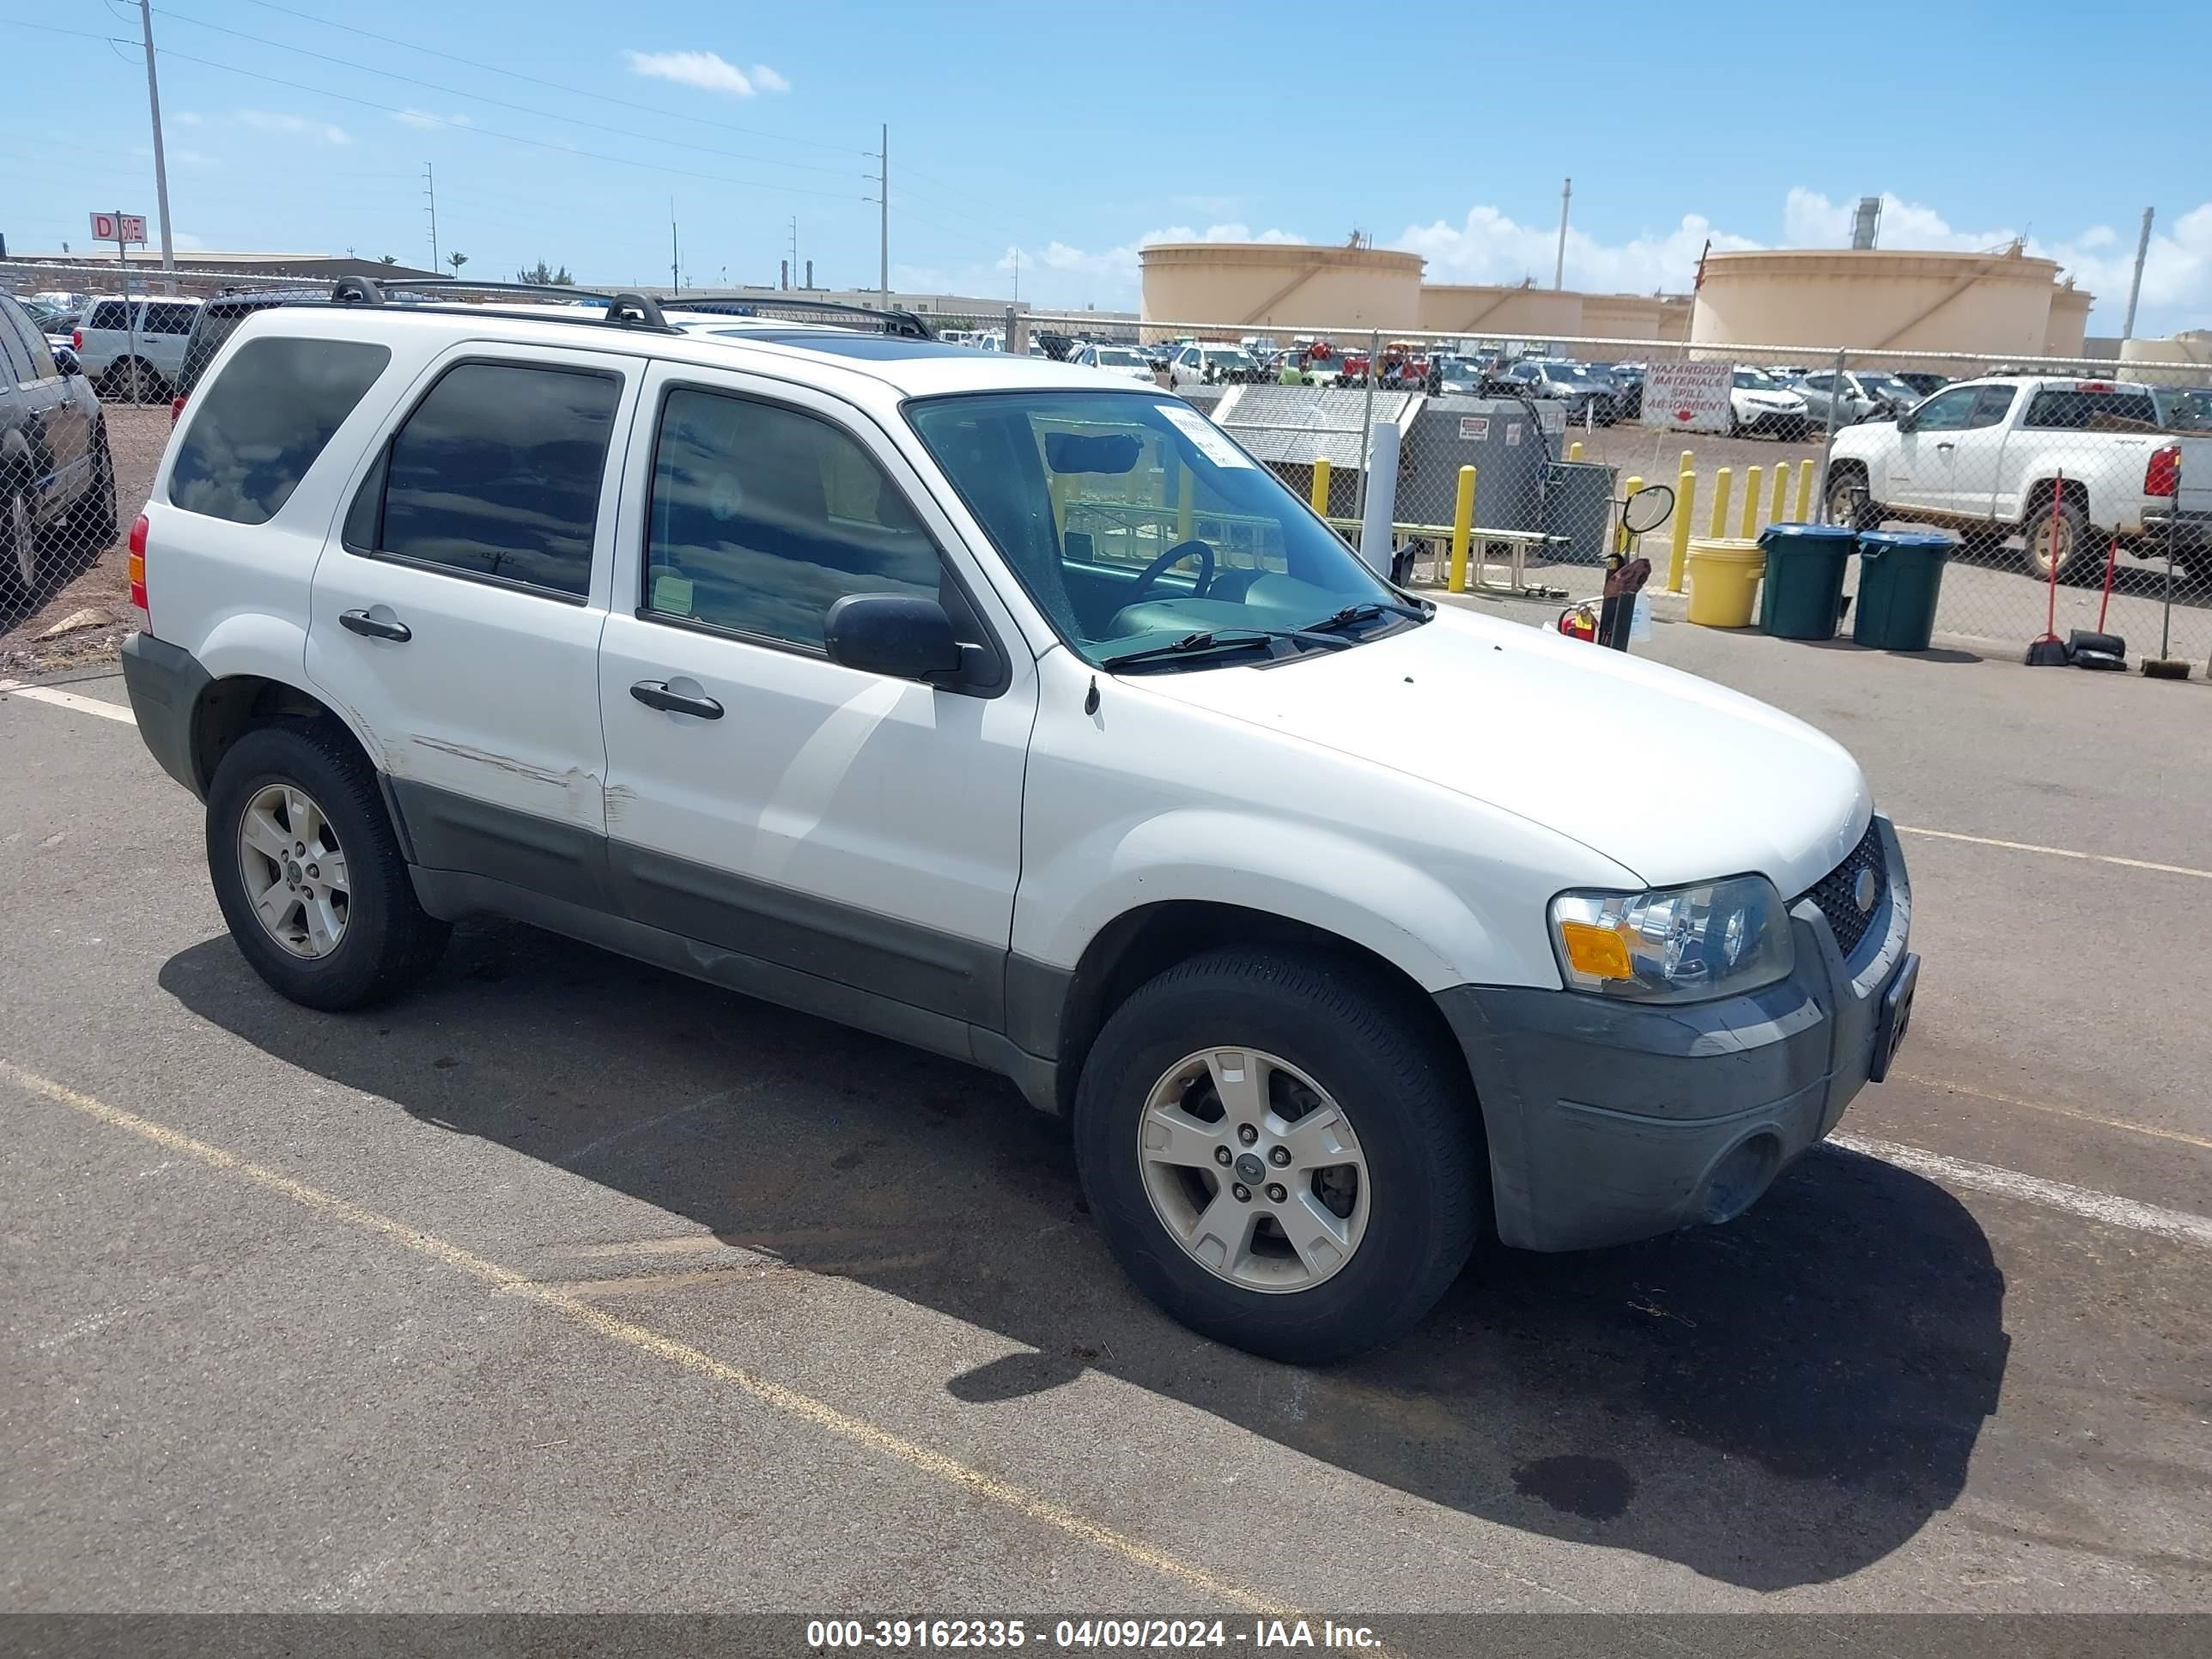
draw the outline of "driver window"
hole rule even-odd
[[[1912,423],[1917,431],[1949,431],[1964,429],[1969,425],[1971,414],[1979,393],[1979,387],[1966,386],[1946,389],[1928,399],[1913,412]]]

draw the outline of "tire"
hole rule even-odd
[[[129,404],[132,402],[131,359],[126,356],[113,363],[95,385],[96,394],[102,402]],[[137,404],[157,404],[168,400],[166,380],[150,364],[137,359]]]
[[[2069,499],[2056,504],[2055,514],[2057,528],[2059,575],[2062,580],[2078,574],[2090,564],[2093,530],[2081,507]],[[2031,510],[2023,526],[2025,568],[2037,580],[2049,582],[2051,574],[2051,544],[2054,514],[2054,501],[2047,495]]]
[[[118,526],[118,505],[112,455],[104,427],[95,433],[93,444],[94,477],[91,486],[72,507],[72,520],[86,564],[114,543]]]
[[[1083,1067],[1073,1113],[1073,1137],[1085,1194],[1114,1255],[1137,1286],[1178,1321],[1207,1337],[1278,1361],[1311,1364],[1339,1359],[1401,1335],[1431,1309],[1466,1261],[1487,1212],[1488,1194],[1477,1110],[1458,1058],[1356,963],[1323,955],[1273,950],[1219,950],[1171,968],[1135,992],[1108,1020]],[[1358,1174],[1346,1183],[1347,1165],[1313,1173],[1343,1148],[1304,1161],[1322,1140],[1305,1140],[1284,1182],[1251,1182],[1249,1206],[1233,1200],[1239,1167],[1209,1168],[1224,1153],[1255,1161],[1242,1175],[1274,1174],[1300,1115],[1316,1093],[1337,1107]],[[1266,1074],[1271,1062],[1282,1079],[1250,1113],[1259,1137],[1246,1143],[1228,1126],[1242,1109],[1221,1112],[1218,1130],[1182,1112],[1180,1103],[1196,1102],[1200,1113],[1223,1106],[1213,1079]],[[1243,1218],[1246,1271],[1266,1287],[1240,1282],[1200,1261],[1194,1249],[1227,1249],[1206,1236],[1188,1247],[1202,1212]],[[1195,1148],[1189,1161],[1145,1157],[1139,1133],[1164,1121],[1178,1126],[1159,1145]],[[1273,1215],[1289,1216],[1319,1247],[1294,1253]],[[1225,1050],[1249,1070],[1216,1069],[1207,1057]],[[1301,1216],[1337,1231],[1318,1233]]]
[[[27,603],[37,594],[40,572],[40,530],[33,515],[30,493],[18,480],[0,480],[0,602],[17,606]],[[0,621],[12,623],[13,617]]]
[[[280,994],[309,1007],[331,1012],[368,1006],[404,990],[429,969],[441,951],[451,930],[420,908],[372,769],[349,742],[327,724],[286,724],[249,731],[223,757],[210,787],[206,813],[206,855],[217,899],[234,941],[254,969]],[[329,894],[330,908],[341,921],[332,945],[313,955],[313,940],[288,947],[256,908],[253,892],[267,890],[279,905],[289,899],[304,919],[307,909],[291,892],[249,879],[246,860],[266,856],[240,845],[247,811],[272,793],[304,798],[321,823],[296,863],[302,876],[321,872],[314,853],[334,848],[344,865],[344,904]]]
[[[1881,504],[1862,497],[1859,493],[1866,485],[1866,474],[1855,465],[1833,469],[1827,483],[1827,518],[1830,524],[1843,525],[1860,532],[1878,529],[1886,514]]]

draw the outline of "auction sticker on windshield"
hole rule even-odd
[[[1162,404],[1155,407],[1215,465],[1224,467],[1251,467],[1255,464],[1202,415],[1187,406]]]

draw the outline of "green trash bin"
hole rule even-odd
[[[1857,533],[1844,526],[1787,523],[1770,524],[1759,538],[1766,560],[1759,621],[1762,631],[1775,637],[1805,640],[1832,639],[1838,629],[1843,610],[1842,591],[1849,558],[1860,544]]]
[[[1861,564],[1852,637],[1859,645],[1890,651],[1923,651],[1929,647],[1944,568],[1955,544],[1951,538],[1932,533],[1875,531],[1863,533],[1858,539]]]

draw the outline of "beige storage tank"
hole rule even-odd
[[[1150,246],[1140,250],[1144,318],[1149,321],[1261,328],[1344,328],[1411,329],[1419,325],[1423,258],[1418,254],[1362,247],[1261,243],[1178,243]]]
[[[2049,336],[2058,266],[2053,261],[2027,257],[2017,246],[1992,254],[1881,250],[1751,251],[1710,253],[1692,319],[1691,341],[1699,344],[1831,347],[2017,356],[2042,356]]]
[[[2201,365],[2196,368],[2130,368],[2127,372],[2129,379],[2163,384],[2212,385],[2212,331],[2187,331],[2166,338],[2130,338],[2121,343],[2119,349],[2121,362],[2130,365],[2175,364]]]
[[[1419,327],[1425,331],[1492,337],[1542,341],[1584,334],[1583,295],[1525,285],[1425,284],[1419,289]]]
[[[2093,302],[2093,295],[2075,287],[2069,279],[2053,290],[2043,356],[2056,357],[2079,357],[2084,354],[2087,316]]]

